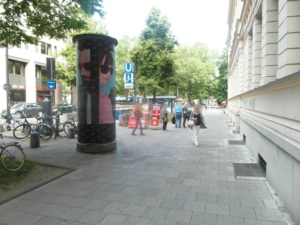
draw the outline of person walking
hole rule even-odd
[[[168,119],[168,113],[167,111],[164,115],[163,120],[163,131],[166,131],[167,133],[167,124],[169,120]]]
[[[162,105],[161,115],[160,113],[160,118],[162,119],[163,127],[162,131],[165,131],[166,129],[166,127],[164,127],[165,115],[166,113],[168,116],[168,107],[167,109],[168,105],[169,104],[165,103]]]
[[[143,132],[141,120],[143,116],[142,108],[141,104],[137,103],[134,108],[134,112],[136,121],[135,127],[132,132],[132,135],[135,135],[135,132],[139,124],[140,128],[140,135],[146,135]]]
[[[199,104],[197,104],[194,106],[194,110],[191,114],[190,119],[194,121],[195,125],[192,129],[193,129],[193,136],[192,140],[197,148],[198,146],[198,139],[199,129],[206,128],[206,123],[202,114],[203,108],[204,107]]]
[[[190,104],[188,103],[186,103],[183,108],[183,125],[184,129],[186,127],[185,124],[186,126],[186,121],[189,121],[190,115],[191,113],[189,107],[190,109]]]
[[[181,102],[177,102],[175,109],[176,120],[175,123],[175,127],[180,128],[181,128],[182,115],[182,111],[183,109],[182,104]]]

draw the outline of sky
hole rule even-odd
[[[109,32],[109,35],[117,39],[121,39],[124,35],[128,35],[130,37],[138,37],[143,29],[146,28],[145,21],[152,7],[154,6],[160,9],[163,15],[167,16],[168,19],[171,24],[171,30],[181,45],[187,45],[191,46],[197,42],[201,42],[205,44],[211,49],[216,49],[220,54],[225,46],[226,48],[225,42],[227,35],[228,28],[227,24],[228,6],[229,0],[185,0],[181,1],[177,0],[103,0],[103,5],[106,12],[104,22]]]

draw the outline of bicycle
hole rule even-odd
[[[5,130],[9,131],[13,128],[18,127],[16,126],[20,125],[21,121],[18,119],[17,119],[15,115],[10,115],[10,120],[6,119],[3,119],[4,122],[2,122],[3,128]]]
[[[8,143],[4,143],[0,144],[0,163],[1,165],[5,170],[13,172],[19,170],[23,165],[25,161],[25,155],[23,150],[21,146],[18,142],[12,142]],[[3,135],[1,134],[0,133],[0,138],[3,139]]]
[[[59,115],[57,114],[54,116],[48,116],[47,114],[43,114],[43,117],[42,118],[44,123],[48,124],[52,129],[53,137],[54,141],[55,140],[57,136],[62,136],[59,133],[64,131],[63,125],[64,125],[63,123],[59,123]],[[52,124],[50,125],[45,119],[45,117],[52,119]],[[53,121],[54,119],[55,121],[55,122]]]
[[[37,132],[39,133],[39,137],[44,140],[49,140],[52,136],[52,130],[50,126],[45,123],[38,123],[35,125],[31,125],[27,120],[27,119],[26,115],[23,114],[25,119],[23,123],[16,127],[13,132],[14,137],[18,139],[23,139],[29,136],[31,132]],[[39,117],[36,117],[37,120],[41,120],[43,118]]]
[[[73,118],[70,118],[69,121],[64,122],[63,127],[64,132],[67,134],[68,130],[68,128],[73,127],[76,135],[77,133],[78,128],[76,123],[75,120],[77,119]]]

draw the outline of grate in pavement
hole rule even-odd
[[[261,168],[260,168],[259,164],[253,163],[233,163],[234,171],[236,177],[265,177],[265,175]]]
[[[231,145],[245,145],[245,142],[240,140],[228,140],[228,143]]]
[[[240,134],[240,131],[236,130],[231,131],[234,133],[232,134]]]

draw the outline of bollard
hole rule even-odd
[[[40,142],[39,133],[37,132],[32,132],[30,135],[30,147],[32,148],[36,148],[40,147]]]
[[[0,132],[4,132],[4,128],[3,124],[0,124]]]
[[[69,127],[67,133],[67,138],[70,139],[74,139],[75,137],[75,131],[74,127]]]

